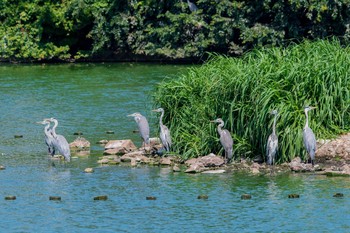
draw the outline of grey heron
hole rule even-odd
[[[147,120],[144,116],[137,112],[129,115],[127,116],[129,117],[134,117],[134,119],[136,122],[137,123],[140,135],[143,140],[144,144],[144,148],[146,144],[149,144],[149,125]]]
[[[274,115],[274,120],[272,129],[272,133],[269,135],[267,143],[266,150],[267,163],[268,165],[272,165],[275,163],[275,159],[278,149],[278,138],[276,134],[276,124],[277,114],[277,110],[273,110],[270,114]]]
[[[232,158],[233,154],[233,141],[232,137],[230,133],[227,129],[222,129],[222,128],[224,125],[224,121],[220,118],[217,119],[210,122],[218,123],[217,130],[220,136],[220,141],[225,151],[225,163],[229,162]]]
[[[170,131],[167,126],[164,125],[162,121],[164,114],[164,109],[162,108],[157,108],[159,109],[151,110],[155,112],[160,112],[161,114],[159,121],[160,129],[160,138],[163,146],[167,152],[169,152],[171,147],[172,142],[171,140]]]
[[[316,150],[316,139],[315,135],[312,130],[309,126],[308,123],[309,123],[308,116],[308,111],[309,111],[316,108],[317,107],[307,106],[305,107],[304,108],[304,112],[306,117],[306,121],[305,125],[303,129],[303,140],[305,148],[306,149],[309,156],[310,156],[312,165],[314,165],[315,154]]]
[[[52,130],[50,128],[50,121],[46,120],[42,120],[44,121],[38,122],[36,123],[45,125],[44,130],[45,138],[45,142],[48,148],[48,153],[52,156],[54,156],[55,152],[55,149],[53,143],[54,139],[52,134]]]
[[[58,125],[58,120],[54,118],[50,118],[48,119],[44,119],[54,123],[54,126],[52,127],[53,143],[54,148],[58,150],[61,155],[63,155],[65,160],[69,162],[71,157],[69,144],[64,136],[57,134],[56,133],[56,128]]]

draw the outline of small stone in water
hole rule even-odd
[[[16,200],[16,196],[7,196],[6,195],[5,200]]]
[[[93,173],[94,171],[94,169],[92,168],[85,168],[84,171],[86,173]]]
[[[148,196],[147,195],[146,200],[156,200],[156,197],[154,196]]]
[[[14,138],[23,138],[23,135],[14,135]]]
[[[108,142],[108,140],[101,140],[96,143],[98,144],[107,144]]]
[[[199,199],[208,199],[208,195],[200,195],[196,198]]]
[[[53,200],[60,201],[61,199],[61,197],[59,196],[51,196],[50,195],[49,200]]]
[[[336,193],[332,196],[335,197],[343,197],[345,195],[342,193]]]
[[[251,199],[251,195],[249,194],[243,194],[242,196],[241,194],[241,199],[242,199],[246,200]]]
[[[290,194],[289,193],[288,198],[298,198],[301,196],[298,194]]]
[[[103,196],[98,196],[94,197],[94,200],[107,200],[108,199],[107,195],[101,195]]]

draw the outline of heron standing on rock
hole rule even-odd
[[[227,129],[222,129],[222,128],[224,125],[224,121],[220,118],[217,119],[210,122],[218,123],[217,130],[220,136],[220,141],[225,151],[225,163],[229,162],[232,158],[233,154],[233,141],[232,137],[230,133]]]
[[[38,122],[36,123],[45,125],[44,130],[45,138],[45,142],[48,148],[48,153],[52,156],[56,155],[55,154],[55,149],[53,143],[54,139],[52,133],[52,129],[50,129],[50,121],[46,120],[42,120],[44,121]]]
[[[170,131],[167,126],[164,125],[162,121],[164,114],[164,109],[162,108],[157,108],[159,109],[151,110],[155,112],[160,112],[161,114],[159,121],[160,129],[160,138],[163,146],[166,151],[169,152],[171,147],[172,142],[171,140]]]
[[[309,156],[310,156],[312,165],[314,165],[315,154],[316,148],[316,140],[315,135],[312,130],[309,126],[308,123],[309,123],[308,116],[308,111],[309,111],[316,108],[317,107],[307,106],[305,108],[304,106],[304,111],[306,118],[306,122],[303,131],[303,140],[305,148],[306,149]]]
[[[65,157],[63,158],[68,162],[69,162],[71,158],[70,149],[69,145],[65,137],[56,133],[56,128],[58,125],[58,120],[54,118],[51,118],[43,120],[46,121],[54,122],[54,126],[52,128],[53,144],[54,148],[58,150],[61,155]]]
[[[266,149],[267,164],[269,165],[273,165],[275,163],[275,159],[278,149],[278,138],[276,134],[276,124],[277,114],[277,110],[273,110],[270,114],[274,115],[274,120],[272,130],[272,132],[268,138]]]
[[[149,138],[149,125],[147,120],[144,116],[137,112],[129,115],[127,116],[129,117],[134,117],[134,119],[136,122],[137,123],[140,135],[143,140],[144,144],[144,149],[145,147],[145,145],[150,143]]]

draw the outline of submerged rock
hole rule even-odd
[[[198,195],[197,199],[208,199],[208,195],[205,195],[201,194],[203,195]]]
[[[241,199],[246,200],[250,199],[253,197],[249,194],[243,194],[242,196],[241,194]]]
[[[50,195],[49,200],[61,201],[61,197],[59,196],[51,196]]]
[[[107,195],[103,195],[101,196],[97,196],[92,199],[94,200],[107,200],[108,198],[108,196]]]
[[[93,173],[94,171],[94,169],[92,168],[85,168],[84,171],[86,173]]]

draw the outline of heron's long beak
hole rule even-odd
[[[39,121],[41,122],[36,122],[36,124],[44,124],[44,121]]]
[[[159,111],[157,109],[154,109],[150,111],[157,112]]]
[[[316,109],[317,107],[310,106],[310,109]]]
[[[133,115],[131,114],[129,115],[126,116],[128,117],[133,117]]]

